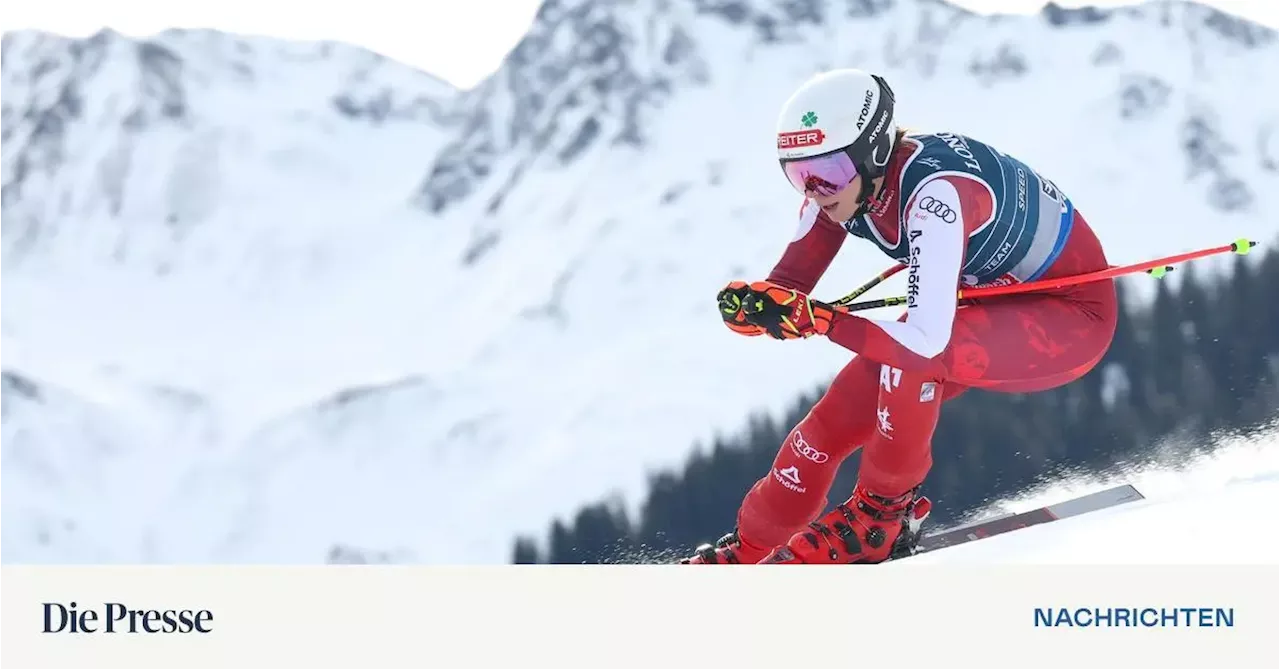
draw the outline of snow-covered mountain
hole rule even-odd
[[[135,41],[109,32],[82,41],[29,32],[6,34],[3,49],[3,552],[6,562],[320,562],[340,547],[427,562],[505,562],[513,534],[540,532],[550,518],[618,489],[634,501],[651,469],[680,463],[696,441],[738,427],[748,410],[780,408],[834,373],[850,354],[824,341],[778,342],[733,337],[715,316],[714,295],[727,279],[763,276],[791,236],[798,202],[772,162],[775,110],[794,86],[820,67],[853,65],[884,72],[896,90],[904,124],[972,134],[1036,165],[1071,195],[1120,263],[1248,236],[1274,245],[1280,212],[1276,33],[1200,5],[1165,1],[1111,11],[1047,9],[1038,16],[982,17],[935,0],[737,0],[549,0],[502,68],[474,90],[455,91],[435,78],[354,48],[181,30]],[[852,241],[818,289],[819,297],[840,295],[888,263]]]
[[[237,37],[210,31],[172,31],[147,40],[133,40],[107,30],[85,40],[28,32],[6,33],[3,43],[3,188],[5,260],[54,268],[105,261],[161,274],[178,267],[199,272],[245,261],[241,252],[248,247],[278,263],[278,247],[305,248],[333,231],[317,221],[370,216],[369,202],[400,199],[446,138],[457,90],[432,76],[353,47],[329,43],[300,43]],[[312,198],[316,206],[300,211],[302,199],[284,194],[346,191],[343,200]],[[284,199],[291,219],[282,220],[280,206]]]

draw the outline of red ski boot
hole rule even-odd
[[[760,564],[830,564],[879,563],[888,559],[909,555],[919,539],[921,526],[929,513],[932,504],[926,497],[916,497],[914,490],[894,498],[886,498],[867,491],[859,486],[848,500],[791,537],[787,544],[776,548],[761,560]]]
[[[757,546],[742,540],[737,529],[720,539],[714,544],[702,544],[695,549],[695,556],[681,560],[679,564],[753,564],[758,562],[769,553],[770,548]]]

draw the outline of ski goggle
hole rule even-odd
[[[799,192],[806,195],[811,192],[824,197],[836,195],[849,185],[859,173],[852,159],[845,150],[835,152],[814,157],[782,162],[782,168],[790,184]]]

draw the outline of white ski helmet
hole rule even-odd
[[[896,137],[893,92],[883,78],[858,69],[847,68],[828,71],[817,75],[804,82],[785,102],[777,120],[777,144],[778,158],[785,172],[788,163],[794,163],[841,152],[847,155],[857,173],[863,176],[863,188],[858,201],[864,205],[872,190],[871,181],[885,173]]]

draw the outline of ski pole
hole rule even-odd
[[[1104,270],[1025,283],[981,288],[962,289],[957,292],[960,299],[967,299],[1036,292],[1114,278],[1142,271],[1158,278],[1173,270],[1174,265],[1196,259],[1228,252],[1244,255],[1258,243],[1242,238],[1229,244],[1165,257],[1131,265],[1113,266]],[[848,312],[901,305],[907,302],[905,295],[851,304],[843,298],[835,305]]]
[[[845,306],[851,303],[857,298],[868,291],[907,267],[905,264],[898,263],[888,268],[875,277],[868,281],[858,288],[846,295],[831,303],[831,306]]]

